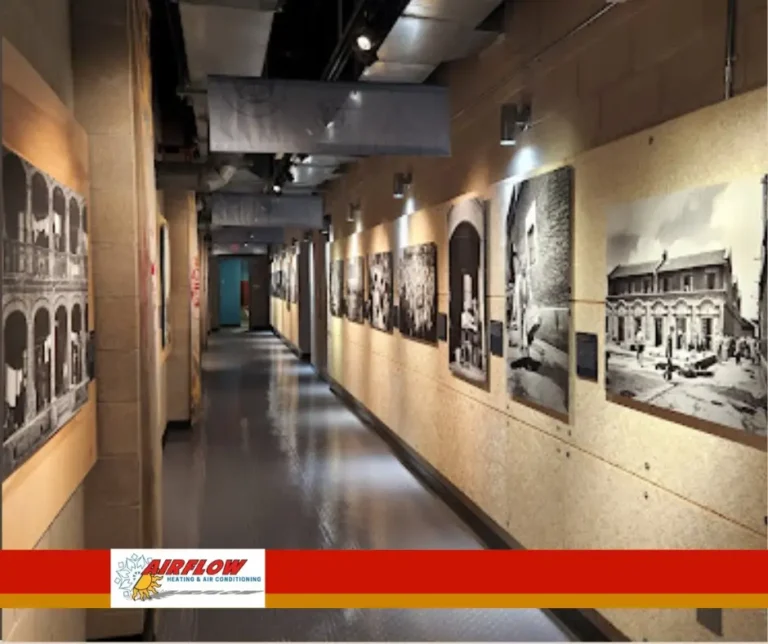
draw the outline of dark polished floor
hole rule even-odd
[[[476,549],[482,547],[465,525],[442,501],[429,492],[396,460],[385,443],[344,406],[312,371],[271,334],[251,334],[233,331],[213,336],[203,361],[203,420],[192,432],[171,432],[164,452],[164,547],[173,548],[193,547],[303,549]],[[543,613],[536,610],[285,610],[163,610],[157,640],[213,641],[566,641],[570,638]]]

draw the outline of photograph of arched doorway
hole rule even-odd
[[[36,276],[46,276],[50,274],[50,256],[48,252],[50,248],[50,218],[51,202],[48,184],[42,174],[34,171],[31,183],[32,233],[34,248],[34,263]]]
[[[22,243],[26,240],[27,222],[27,176],[22,162],[15,153],[6,153],[3,158],[4,250],[4,271],[6,276],[20,274],[25,268],[25,256]]]
[[[78,385],[83,379],[83,321],[81,305],[76,303],[72,308],[71,319],[71,343],[70,352],[72,368],[72,385]]]
[[[476,199],[467,199],[451,206],[448,216],[449,258],[449,366],[453,373],[478,384],[486,384],[488,379],[488,355],[486,325],[486,224],[487,202]]]
[[[45,306],[41,306],[35,313],[33,330],[35,357],[35,374],[36,412],[41,413],[51,402],[51,360],[52,356],[51,325],[50,313]]]
[[[27,408],[27,324],[27,318],[21,310],[13,310],[6,318],[4,324],[5,394],[5,417],[4,440],[24,425]]]

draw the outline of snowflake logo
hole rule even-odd
[[[118,564],[117,575],[114,582],[122,592],[124,598],[128,599],[132,597],[132,593],[147,566],[151,563],[152,559],[146,557],[141,555],[134,554]]]

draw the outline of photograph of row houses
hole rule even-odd
[[[11,151],[3,149],[3,344],[5,366],[4,383],[5,420],[3,430],[4,474],[8,474],[65,424],[88,399],[87,347],[88,315],[87,212],[84,198]]]
[[[762,181],[757,178],[693,189],[619,206],[608,212],[608,266],[606,310],[606,389],[611,395],[646,404],[747,433],[766,436],[765,271],[765,207]]]

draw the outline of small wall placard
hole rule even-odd
[[[576,351],[577,373],[578,377],[595,382],[598,380],[598,343],[597,334],[578,332],[576,334]]]
[[[490,325],[490,351],[493,356],[503,357],[504,353],[503,343],[504,333],[504,326],[501,321],[491,320]]]
[[[437,324],[437,328],[438,340],[443,341],[447,341],[447,315],[444,313],[438,313]]]

